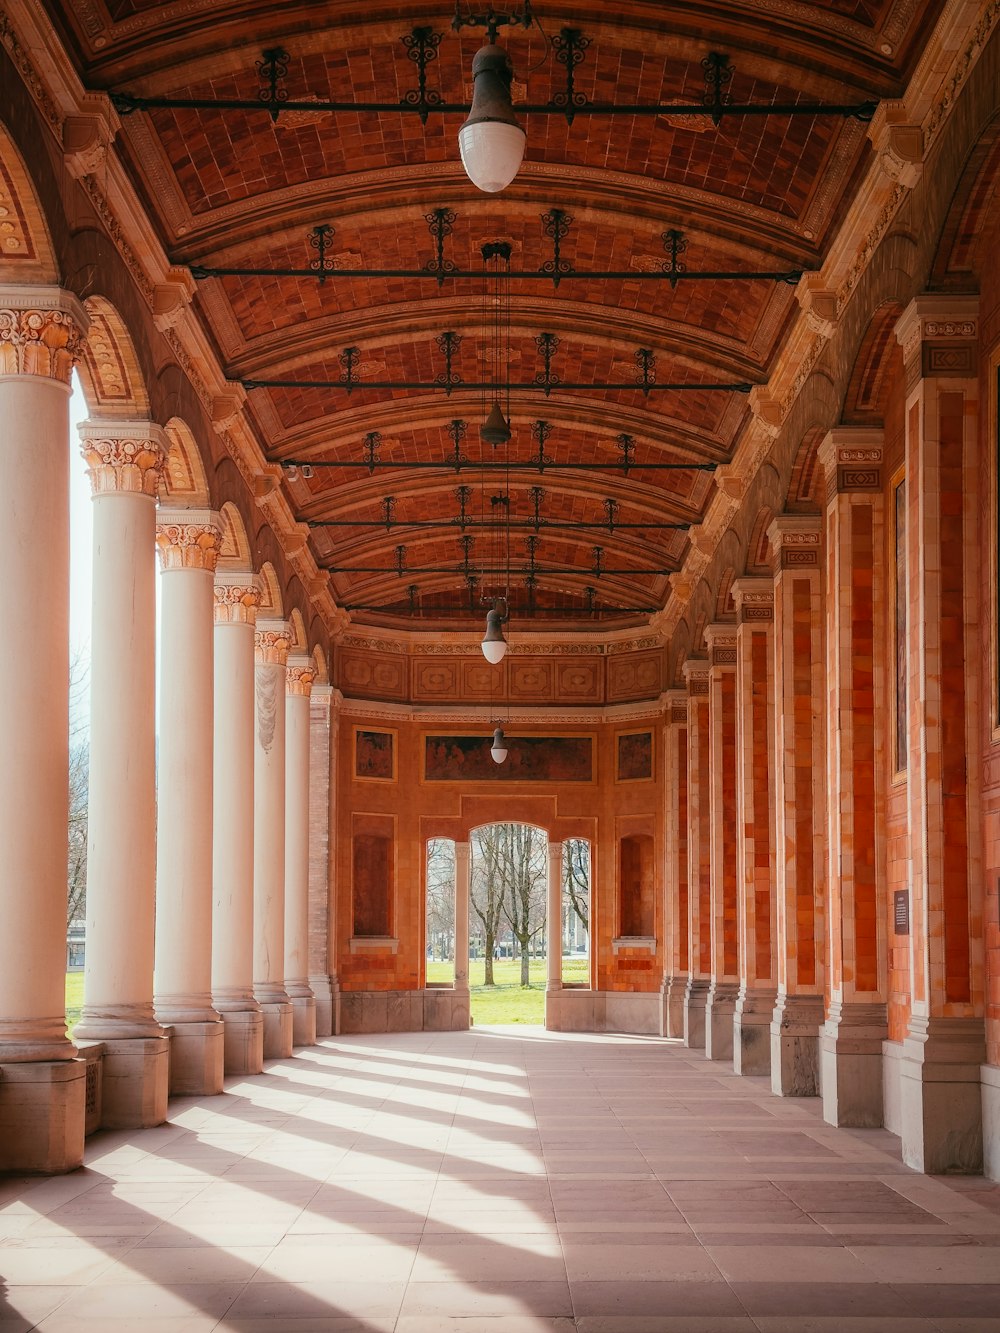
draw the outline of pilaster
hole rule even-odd
[[[979,765],[968,761],[978,751],[980,732],[980,598],[978,383],[978,297],[920,296],[908,306],[895,330],[903,349],[906,380],[905,558],[906,562],[905,698],[897,698],[897,726],[904,728],[910,857],[909,942],[912,1011],[900,1061],[900,1101],[903,1161],[922,1172],[980,1172],[983,1164],[983,1126],[979,1068],[985,1056]]]
[[[689,971],[688,836],[688,761],[687,732],[688,704],[686,691],[674,688],[665,694],[666,723],[663,730],[665,751],[664,770],[666,860],[664,878],[666,935],[664,953],[665,962],[662,995],[661,1035],[678,1038],[684,1036],[684,999]]]
[[[736,629],[730,624],[714,624],[705,629],[705,638],[709,653],[709,790],[711,909],[711,979],[706,1008],[706,1056],[714,1061],[733,1059],[734,1014],[739,985],[738,889],[737,876]]]
[[[774,614],[774,741],[775,873],[777,997],[771,1025],[771,1083],[774,1094],[785,1096],[814,1096],[819,1092],[819,1036],[823,1023],[825,796],[824,691],[821,566],[822,517],[789,513],[775,518],[767,533],[773,560]]]
[[[829,1009],[821,1040],[821,1079],[824,1117],[835,1125],[880,1126],[883,1118],[882,1043],[886,1035],[884,884],[885,800],[876,719],[884,716],[884,517],[881,430],[840,427],[826,435],[819,451],[827,482],[825,537],[827,556],[827,790],[829,893]]]
[[[746,577],[733,582],[732,594],[737,616],[736,649],[736,691],[737,695],[736,768],[738,821],[737,854],[739,989],[734,1017],[734,1070],[743,1075],[770,1075],[770,1026],[776,993],[775,924],[775,859],[772,838],[774,755],[773,718],[773,650],[774,592],[772,579]]]
[[[331,962],[329,954],[330,920],[332,908],[330,885],[331,777],[331,719],[334,691],[329,684],[313,684],[310,699],[309,820],[309,895],[308,918],[309,984],[316,1001],[316,1038],[328,1037],[334,1033],[334,1001],[331,983]]]
[[[712,969],[711,826],[710,801],[709,663],[704,659],[690,659],[682,666],[687,692],[688,836],[689,971],[684,1000],[684,1042],[690,1048],[705,1048],[705,1014]]]

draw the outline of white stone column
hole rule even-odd
[[[211,998],[213,824],[213,662],[214,576],[222,536],[221,519],[210,510],[160,510],[155,535],[161,563],[160,680],[154,1001],[157,1020],[171,1027],[170,1092],[182,1095],[214,1094],[223,1091],[223,1024]]]
[[[285,767],[285,672],[291,633],[286,621],[258,620],[255,637],[254,842],[254,993],[264,1016],[264,1059],[284,1058],[292,1054],[293,1042],[292,1006],[284,985]]]
[[[331,698],[330,729],[330,763],[331,773],[329,795],[329,833],[331,852],[329,856],[328,905],[328,945],[327,950],[332,1002],[332,1033],[337,1036],[341,1029],[341,990],[339,982],[340,920],[338,909],[339,889],[337,875],[338,858],[333,852],[338,832],[339,787],[341,768],[340,742],[341,720],[340,708],[344,698],[339,690],[333,690]]]
[[[0,1170],[58,1172],[79,1167],[83,1155],[84,1069],[66,1035],[64,998],[68,763],[69,603],[68,400],[70,375],[88,320],[75,297],[53,288],[0,288],[0,457],[4,468],[0,495],[0,616],[10,638],[0,662],[0,833],[3,867],[0,877]]]
[[[561,915],[562,899],[562,863],[563,847],[561,842],[549,842],[547,850],[547,886],[546,961],[546,991],[556,991],[562,988],[562,927]]]
[[[260,595],[260,578],[249,572],[217,572],[214,583],[215,656],[214,735],[212,974],[212,1000],[224,1023],[224,1069],[229,1074],[257,1074],[263,1070],[263,1017],[253,992],[254,740],[254,631]]]
[[[469,842],[455,842],[455,978],[454,987],[456,994],[469,995],[469,916],[471,851]]]
[[[330,685],[314,684],[310,696],[309,821],[308,949],[309,985],[316,1002],[316,1038],[328,1037],[334,1033],[334,1008],[329,949],[332,905],[330,887],[331,777],[331,716],[334,691]]]
[[[286,991],[292,1003],[293,1045],[314,1045],[316,1040],[316,1002],[308,980],[309,900],[310,695],[316,669],[311,658],[295,656],[289,659],[286,675],[285,891],[284,916],[284,979]]]
[[[84,1007],[75,1038],[103,1041],[102,1126],[114,1128],[145,1127],[165,1120],[168,1091],[168,1040],[153,1011],[154,909],[156,820],[155,727],[155,505],[169,447],[164,432],[150,421],[85,422],[80,431],[93,491],[93,593],[87,926]]]

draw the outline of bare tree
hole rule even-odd
[[[471,841],[473,850],[470,905],[481,925],[484,945],[485,986],[495,985],[493,965],[497,939],[503,914],[506,880],[500,854],[500,825],[493,825],[474,831]]]
[[[563,888],[564,896],[585,930],[589,931],[590,877],[590,863],[589,844],[586,840],[573,838],[564,841],[563,870]]]
[[[532,942],[545,928],[546,904],[546,839],[541,831],[525,824],[504,824],[495,826],[498,831],[498,868],[506,887],[503,901],[504,913],[519,948],[521,964],[521,986],[530,985],[530,950]],[[552,924],[558,936],[560,928],[557,922]]]
[[[69,752],[69,813],[67,879],[67,926],[83,918],[86,910],[89,779],[89,732],[86,724],[89,676],[88,662],[79,654],[75,654],[70,665],[69,709],[70,717]]]
[[[436,947],[440,961],[445,961],[451,953],[454,936],[454,901],[455,863],[454,844],[447,839],[429,839],[427,847],[427,941],[433,958]]]

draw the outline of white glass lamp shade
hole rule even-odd
[[[515,177],[523,159],[526,137],[515,117],[510,95],[512,72],[506,52],[495,44],[486,44],[478,51],[473,61],[473,100],[469,115],[459,132],[459,147],[464,168],[472,183],[486,193],[496,193],[504,189]]]
[[[498,193],[507,187],[515,178],[523,159],[526,142],[525,132],[518,125],[495,121],[486,121],[473,124],[465,123],[459,133],[459,146],[463,166],[471,182],[483,192]]]
[[[498,726],[494,730],[490,753],[494,761],[498,764],[502,764],[506,759],[508,755],[508,749],[502,728]]]
[[[486,630],[481,645],[484,656],[489,663],[495,665],[502,661],[507,649],[507,644],[501,628],[502,618],[500,610],[494,609],[488,612]]]

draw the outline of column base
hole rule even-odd
[[[332,997],[332,1035],[337,1036],[342,1032],[342,995],[339,980],[335,975],[331,975],[330,982]]]
[[[294,1047],[315,1045],[317,1033],[317,1013],[315,997],[310,993],[306,995],[296,993],[290,995],[292,1010],[292,1041]]]
[[[771,1064],[771,1087],[774,1095],[801,1097],[818,1095],[820,1087],[819,1066],[820,1033],[824,1020],[823,998],[817,995],[796,995],[778,994],[770,1026]]]
[[[315,999],[316,1013],[316,1039],[319,1040],[332,1035],[334,1031],[333,1014],[333,995],[329,976],[325,974],[310,974],[309,985]]]
[[[717,982],[713,980],[710,984],[706,1005],[705,1028],[705,1057],[714,1061],[733,1060],[734,1017],[738,988],[735,983]]]
[[[887,1035],[886,1009],[884,1004],[845,1004],[835,1003],[821,1032],[820,1041],[820,1073],[824,1120],[838,1127],[881,1127],[883,1123],[882,1044]]]
[[[255,1075],[263,1072],[264,1023],[260,1009],[256,1006],[251,1010],[223,1011],[224,1055],[224,1073],[228,1075]]]
[[[774,990],[741,988],[736,1001],[733,1020],[733,1063],[735,1073],[742,1076],[768,1076],[770,1072],[771,1047],[770,1042],[770,1026],[775,1000]]]
[[[983,1174],[990,1179],[1000,1181],[1000,1067],[990,1064],[984,1064],[980,1069],[983,1124]]]
[[[661,1020],[660,1035],[669,1038],[684,1038],[684,1005],[687,976],[665,977],[661,990]]]
[[[685,985],[683,1003],[683,1038],[685,1046],[694,1049],[705,1049],[705,1017],[709,983],[707,979],[689,977]]]
[[[75,1058],[48,1062],[21,1062],[0,1064],[0,1172],[59,1174],[77,1169],[83,1163],[86,1108],[86,1060]]]
[[[900,1096],[902,1157],[905,1164],[916,1170],[930,1174],[980,1174],[983,1168],[983,1109],[980,1068],[986,1050],[983,1019],[912,1016],[904,1040],[900,1068]]]
[[[224,1071],[224,1022],[220,1019],[213,1021],[173,1022],[171,1026],[169,1091],[171,1095],[214,1095],[222,1092]]]
[[[290,1057],[293,1051],[293,1021],[292,1004],[290,1000],[260,1002],[260,1008],[263,1020],[263,1060],[282,1059]]]
[[[102,1069],[102,1104],[101,1127],[117,1129],[148,1128],[162,1123],[166,1120],[169,1082],[169,1036],[166,1032],[162,1037],[148,1038],[104,1039],[104,1055]]]

